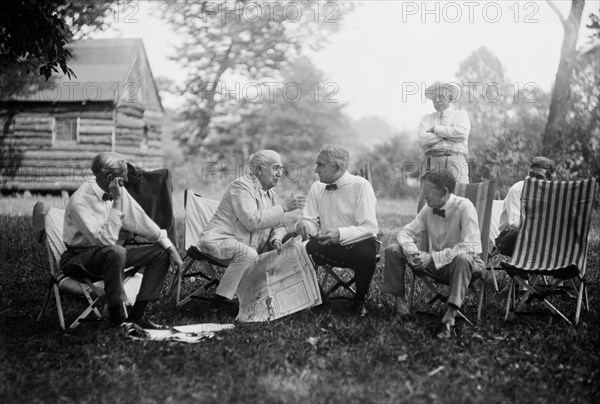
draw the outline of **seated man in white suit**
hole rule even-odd
[[[259,253],[274,249],[281,250],[281,241],[285,233],[285,212],[303,208],[305,203],[305,196],[291,196],[282,204],[278,204],[274,188],[283,174],[283,167],[279,153],[271,150],[262,150],[252,155],[249,160],[249,172],[231,182],[227,188],[213,217],[204,229],[198,242],[198,248],[209,256],[223,260],[230,260],[226,271],[216,291],[212,304],[215,308],[221,306],[224,302],[233,298],[245,273],[255,266]]]

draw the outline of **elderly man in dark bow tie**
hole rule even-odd
[[[409,314],[405,293],[405,269],[408,264],[411,268],[449,281],[450,291],[447,310],[442,320],[442,325],[437,338],[449,338],[452,334],[456,314],[462,303],[474,272],[483,270],[484,264],[480,257],[482,251],[481,246],[477,212],[470,200],[453,194],[456,182],[453,173],[445,169],[426,173],[423,177],[423,194],[426,204],[413,221],[405,226],[397,235],[397,244],[390,245],[385,251],[385,264],[382,290],[395,295],[396,312],[400,318]],[[431,252],[419,251],[414,238],[426,229],[431,241]]]
[[[334,262],[343,267],[354,268],[356,277],[356,291],[354,309],[362,315],[366,315],[365,300],[376,265],[377,246],[374,237],[346,246],[339,244],[346,240],[368,233],[377,234],[378,230],[376,215],[376,198],[371,183],[364,178],[347,173],[349,154],[344,148],[336,146],[326,146],[318,154],[315,171],[319,178],[310,189],[302,216],[296,224],[296,230],[304,240],[310,239],[306,247],[308,254],[319,264]]]

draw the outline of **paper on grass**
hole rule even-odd
[[[301,237],[295,237],[284,244],[280,255],[273,251],[260,255],[256,266],[245,275],[241,281],[237,291],[237,295],[240,306],[237,320],[243,322],[252,322],[271,321],[322,303],[318,283],[313,265],[306,251],[306,242],[301,242]]]
[[[139,339],[161,341],[174,341],[190,343],[197,343],[206,338],[210,338],[214,337],[215,333],[220,331],[234,328],[234,324],[221,324],[207,323],[205,324],[199,324],[176,326],[171,327],[169,330],[157,330],[143,329],[140,336],[139,329],[129,329],[129,336],[133,339]]]

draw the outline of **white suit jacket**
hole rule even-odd
[[[276,194],[273,188],[267,191],[263,191],[260,183],[251,173],[238,178],[229,184],[213,217],[202,231],[198,244],[210,242],[217,242],[232,238],[253,248],[258,251],[264,248],[265,244],[275,239],[281,239],[285,234],[285,228],[284,224],[285,218],[283,207],[277,204]]]

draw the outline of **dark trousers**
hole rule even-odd
[[[372,239],[359,242],[350,246],[332,245],[320,245],[317,240],[313,238],[307,243],[306,248],[308,254],[311,255],[316,264],[321,265],[328,264],[340,267],[354,269],[355,273],[356,291],[357,289],[356,298],[362,301],[368,293],[371,281],[376,267],[377,243]]]
[[[75,277],[87,277],[93,280],[104,280],[106,300],[109,306],[120,304],[127,300],[123,287],[124,269],[132,266],[139,267],[145,267],[143,279],[136,301],[145,301],[156,300],[160,298],[160,292],[170,264],[170,256],[167,250],[158,245],[126,248],[119,245],[96,247],[80,249],[76,248],[68,249],[61,255],[60,269],[66,276]]]

